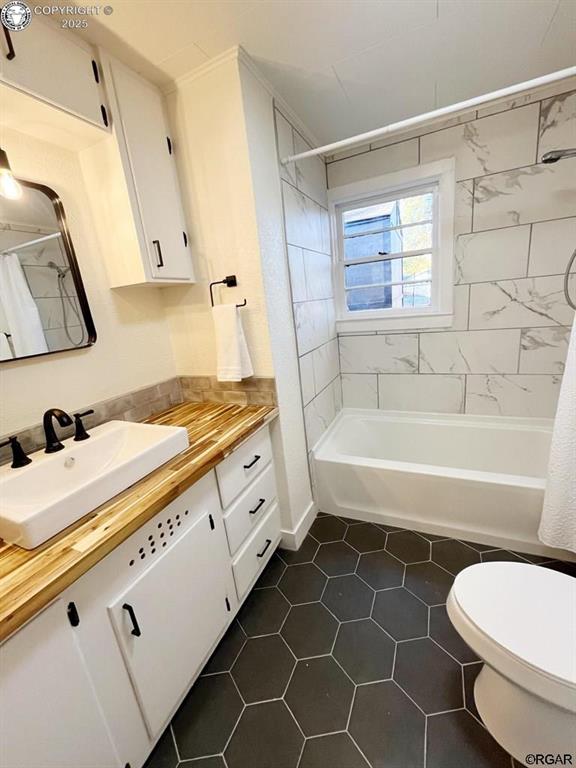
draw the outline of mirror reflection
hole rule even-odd
[[[23,194],[17,199],[0,198],[0,361],[5,361],[89,346],[95,341],[96,335],[67,227],[63,207],[56,193],[47,187],[18,179]]]

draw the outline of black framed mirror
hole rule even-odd
[[[96,342],[96,332],[67,224],[62,202],[54,190],[44,185],[21,179],[16,179],[23,193],[16,199],[0,198],[0,363],[88,347]]]

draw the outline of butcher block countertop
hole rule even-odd
[[[245,406],[210,403],[184,403],[148,419],[151,423],[187,427],[189,435],[189,448],[85,517],[78,523],[33,550],[27,550],[0,541],[0,640],[5,639],[184,491],[208,472],[254,431],[277,416],[277,408],[270,406]]]

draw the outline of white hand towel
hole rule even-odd
[[[541,541],[549,546],[576,551],[576,317],[575,315],[571,334],[565,368],[554,425],[543,510],[538,534]]]
[[[217,381],[239,381],[253,375],[253,368],[238,308],[233,304],[221,304],[212,308],[216,336],[217,356]]]

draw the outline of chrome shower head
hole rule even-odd
[[[565,149],[553,150],[546,153],[541,157],[541,162],[545,164],[552,164],[558,162],[559,160],[571,157],[576,157],[576,147],[571,149]]]

